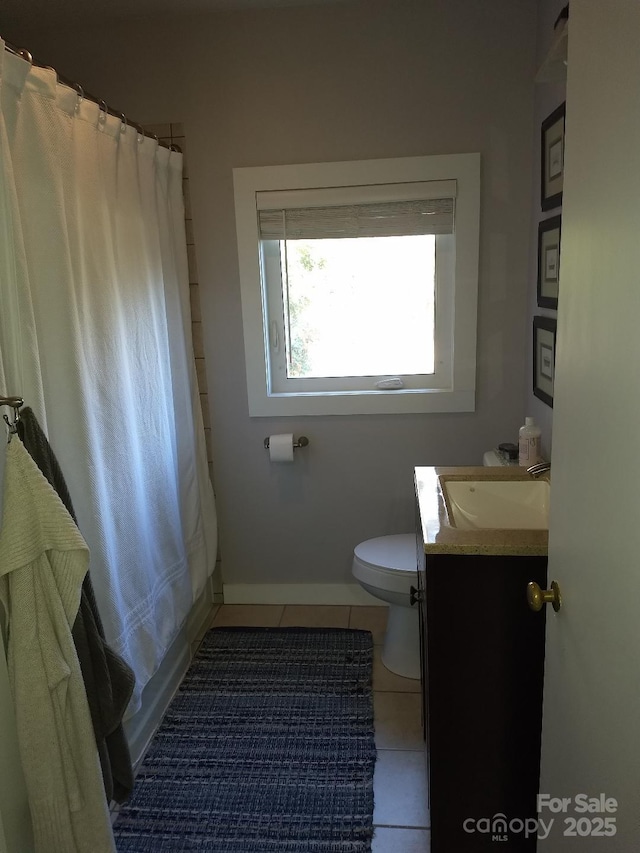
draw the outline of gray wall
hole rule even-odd
[[[3,37],[31,48],[39,62],[49,63],[139,122],[183,121],[185,126],[210,395],[214,464],[224,580],[231,583],[349,583],[351,548],[364,538],[413,529],[412,469],[416,465],[480,464],[483,451],[503,440],[513,440],[523,419],[527,348],[531,217],[536,10],[536,0],[355,0],[343,4],[141,20],[48,32],[0,23]],[[478,337],[477,409],[469,414],[252,419],[248,418],[232,187],[232,167],[467,152],[482,153],[482,203]],[[285,431],[308,435],[310,443],[291,466],[271,466],[261,443],[265,435]]]
[[[534,177],[532,203],[529,293],[529,309],[527,359],[527,372],[525,390],[525,402],[526,414],[534,417],[542,432],[542,450],[544,458],[551,459],[552,437],[553,409],[533,395],[532,389],[533,381],[533,338],[532,334],[533,318],[536,314],[556,318],[558,311],[537,307],[537,255],[538,225],[540,221],[561,214],[561,208],[545,211],[541,211],[540,190],[540,127],[545,118],[566,99],[566,82],[538,83],[535,88],[534,115],[534,153],[533,158]],[[536,57],[536,69],[540,67],[548,51],[554,35],[554,23],[567,0],[540,0],[538,15],[538,27]]]

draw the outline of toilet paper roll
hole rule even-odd
[[[294,458],[293,438],[293,434],[278,434],[269,436],[269,453],[271,462],[292,462]]]

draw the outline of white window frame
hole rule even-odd
[[[474,153],[393,159],[267,167],[238,168],[233,170],[249,413],[251,417],[366,414],[467,412],[475,410],[476,345],[480,199],[480,154]],[[318,390],[310,392],[276,392],[270,387],[269,356],[268,300],[263,283],[257,209],[257,193],[308,190],[333,187],[366,189],[378,185],[452,180],[456,182],[456,196],[454,234],[454,272],[453,298],[449,309],[452,350],[452,360],[447,382],[440,387],[387,390]],[[443,319],[436,305],[436,324]]]

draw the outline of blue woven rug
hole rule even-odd
[[[143,761],[130,802],[120,811],[114,830],[118,853],[367,853],[371,850],[375,751],[373,732],[372,669],[372,641],[370,632],[341,629],[222,628],[209,630]]]

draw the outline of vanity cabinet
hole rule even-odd
[[[545,612],[531,612],[526,601],[526,584],[533,579],[545,590],[547,556],[523,556],[508,554],[425,553],[423,537],[419,531],[417,553],[420,596],[423,714],[429,783],[431,823],[431,853],[471,853],[477,851],[535,851],[535,833],[527,839],[517,823],[505,829],[504,821],[535,819],[539,777],[545,625]]]

